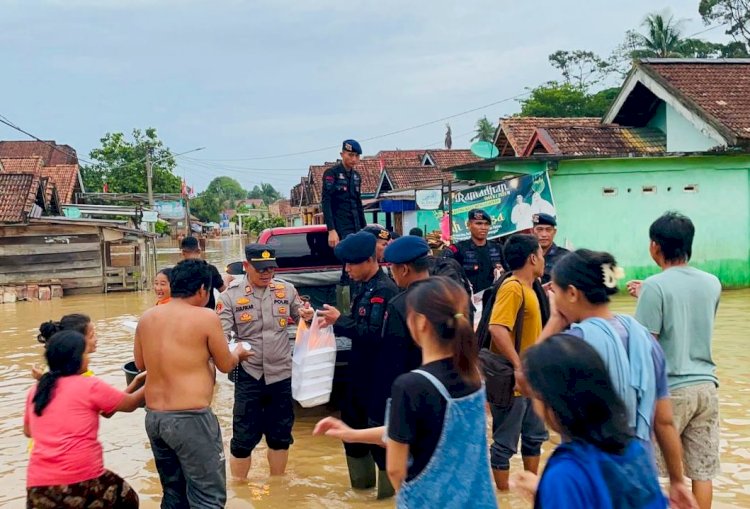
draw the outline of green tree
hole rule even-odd
[[[646,29],[646,34],[636,33],[632,35],[632,39],[636,46],[630,54],[636,58],[656,57],[660,58],[673,57],[683,57],[682,49],[683,43],[681,27],[682,22],[674,20],[672,15],[656,13],[651,13],[646,16],[641,26]]]
[[[585,89],[601,82],[612,72],[612,62],[602,58],[598,55],[590,51],[576,50],[571,51],[567,50],[559,50],[548,56],[551,65],[560,71],[566,83]]]
[[[236,200],[244,199],[248,192],[233,178],[225,176],[221,176],[213,179],[209,184],[204,193],[214,196],[223,204],[230,206]]]
[[[730,35],[734,40],[743,44],[746,52],[750,49],[750,0],[701,0],[699,6],[699,13],[706,24],[717,22],[727,27],[726,34]]]
[[[106,180],[110,192],[125,193],[147,193],[146,161],[148,152],[151,151],[153,193],[179,193],[181,189],[181,179],[174,174],[176,163],[174,156],[158,137],[155,128],[148,128],[143,131],[139,129],[132,130],[132,140],[128,140],[122,132],[108,133],[100,140],[102,147],[93,149],[88,156],[95,164],[81,167],[81,173],[85,188],[93,192],[101,191]]]
[[[201,221],[208,222],[218,222],[220,218],[220,214],[223,209],[222,204],[215,195],[207,194],[204,191],[195,198],[191,199],[189,203],[191,214],[197,216]]]
[[[267,205],[274,202],[282,197],[280,193],[269,183],[262,183],[259,185],[255,185],[251,191],[247,193],[247,197],[251,199],[262,199],[265,205]]]
[[[528,97],[519,101],[521,105],[520,116],[555,117],[595,117],[602,116],[606,111],[619,90],[618,88],[610,88],[590,95],[584,88],[565,83],[552,81],[533,89]]]
[[[244,219],[242,224],[245,224],[248,232],[255,235],[259,235],[264,229],[278,227],[283,227],[286,223],[284,218],[279,216],[265,217],[256,217],[254,216],[247,219],[245,223]]]
[[[474,138],[473,136],[470,141],[479,141],[492,142],[494,138],[495,130],[495,126],[485,117],[480,118],[475,125],[476,129]]]

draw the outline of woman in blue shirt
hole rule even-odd
[[[547,426],[560,434],[564,442],[552,454],[538,483],[535,475],[525,472],[512,477],[512,486],[532,494],[536,492],[534,508],[539,509],[662,509],[667,507],[667,502],[660,489],[653,461],[643,442],[635,438],[629,425],[627,409],[615,390],[607,368],[595,349],[579,338],[568,334],[558,334],[526,351],[522,364],[524,377],[519,380],[523,390],[531,395],[535,411],[546,421]]]

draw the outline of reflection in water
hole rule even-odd
[[[32,364],[42,362],[42,347],[35,340],[38,325],[43,321],[74,312],[88,313],[96,324],[99,340],[91,365],[96,375],[117,386],[124,387],[124,377],[119,367],[131,358],[132,337],[121,325],[122,320],[135,319],[155,301],[152,292],[67,297],[49,302],[27,302],[0,306],[0,411],[0,507],[24,508],[27,455],[27,442],[22,433],[23,406],[26,393],[31,384],[30,369]],[[283,478],[268,479],[264,445],[259,446],[254,455],[255,461],[248,483],[228,486],[229,508],[334,508],[392,507],[393,502],[375,502],[373,492],[355,493],[349,489],[342,445],[334,440],[311,437],[312,428],[319,416],[307,415],[298,419],[294,429],[295,443],[291,450],[288,474]],[[741,321],[750,311],[750,290],[726,291],[722,296],[715,339],[715,355],[719,368],[722,430],[721,445],[723,474],[716,481],[715,507],[750,507],[750,387],[746,376],[750,355],[742,342]],[[105,452],[105,465],[128,480],[141,496],[142,507],[158,508],[160,488],[143,423],[145,413],[139,410],[131,414],[119,414],[108,420],[102,419],[100,436]],[[221,423],[227,450],[231,431],[233,385],[220,375],[213,407]],[[243,244],[236,240],[208,241],[207,257],[222,270],[226,263],[240,259]],[[179,251],[173,247],[160,255],[160,267],[175,264],[179,259]],[[503,507],[531,507],[528,503],[512,495],[500,496]],[[615,308],[631,313],[635,303],[627,297],[619,297]],[[513,470],[520,469],[520,460],[514,457]],[[545,448],[547,455],[554,444],[547,444]]]

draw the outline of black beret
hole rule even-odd
[[[484,210],[480,209],[473,209],[469,211],[468,218],[469,221],[476,220],[482,220],[487,221],[491,223],[492,221],[490,216]]]
[[[556,218],[551,215],[543,213],[533,214],[533,225],[547,225],[551,226],[556,227]]]
[[[369,225],[362,229],[362,231],[370,233],[375,236],[379,240],[391,240],[391,233],[387,230],[381,226],[377,224]]]

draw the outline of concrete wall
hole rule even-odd
[[[563,245],[568,244],[575,248],[587,248],[612,252],[625,269],[628,279],[645,277],[659,270],[650,259],[648,228],[657,217],[668,210],[676,210],[690,217],[696,226],[692,264],[718,276],[726,287],[750,286],[750,155],[718,155],[700,157],[564,160],[560,161],[558,170],[551,175],[551,184],[559,221],[556,243]],[[502,165],[490,180],[498,180],[507,172],[517,171],[517,167],[544,169],[544,163],[529,161],[520,164],[513,163]]]
[[[667,152],[699,152],[706,151],[721,144],[720,143],[704,134],[679,113],[671,106],[662,102],[657,109],[655,114],[649,122],[647,126],[659,129],[667,134]]]

